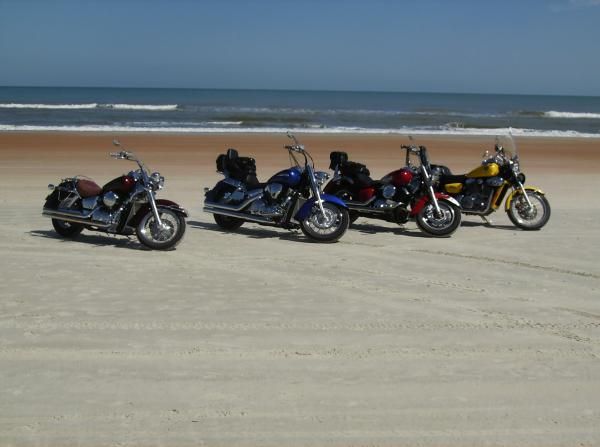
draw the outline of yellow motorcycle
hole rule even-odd
[[[521,171],[516,146],[510,133],[510,141],[515,150],[513,155],[508,151],[496,139],[495,154],[490,154],[486,151],[482,165],[463,175],[453,175],[446,166],[432,166],[433,171],[437,178],[438,189],[449,194],[460,203],[463,213],[469,215],[479,215],[486,223],[491,224],[487,216],[500,208],[505,197],[505,210],[513,224],[524,230],[539,230],[548,222],[551,212],[550,204],[546,198],[544,192],[537,188],[529,186],[524,186],[525,176]]]

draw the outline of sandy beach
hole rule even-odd
[[[412,221],[404,226],[361,218],[337,244],[308,243],[303,234],[246,224],[235,233],[222,232],[202,209],[204,187],[211,187],[221,176],[215,172],[215,157],[230,147],[257,160],[259,180],[264,181],[275,171],[289,166],[284,134],[210,134],[204,135],[49,133],[2,133],[0,138],[0,446],[340,446],[600,446],[600,200],[600,139],[518,138],[519,152],[528,183],[544,190],[553,208],[549,224],[539,232],[516,230],[502,210],[492,215],[493,227],[485,226],[478,217],[465,217],[461,228],[450,238],[425,238]],[[190,213],[186,235],[174,252],[146,251],[136,240],[85,231],[77,240],[61,240],[41,212],[48,184],[76,174],[86,174],[102,184],[135,166],[109,157],[114,136],[133,149],[153,169],[166,176],[166,187],[159,195],[182,204]],[[317,169],[327,170],[330,150],[346,150],[352,159],[366,163],[377,178],[402,165],[406,137],[387,135],[298,135],[315,158]],[[493,150],[493,137],[418,137],[416,142],[428,146],[431,159],[459,173],[477,166],[485,149]]]

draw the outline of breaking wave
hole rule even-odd
[[[245,128],[235,127],[226,128],[222,127],[154,127],[102,125],[63,126],[41,125],[16,125],[0,124],[0,131],[17,131],[76,132],[105,132],[170,133],[204,134],[211,133],[284,133],[289,129],[285,127],[249,127]],[[414,135],[495,136],[508,134],[509,128],[455,128],[446,126],[426,128],[415,128],[407,127],[392,129],[384,129],[336,126],[338,127],[310,127],[294,130],[299,133],[330,134],[375,134]],[[600,138],[600,134],[571,131],[522,129],[511,128],[513,135],[527,137]]]
[[[0,108],[9,109],[37,109],[60,110],[94,109],[134,110],[147,111],[166,111],[177,110],[178,104],[158,105],[130,104],[102,104],[94,103],[72,104],[40,104],[18,103],[0,103]]]
[[[554,118],[559,118],[580,119],[600,119],[600,113],[578,112],[570,112],[552,111],[543,112],[545,117]]]

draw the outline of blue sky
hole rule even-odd
[[[46,1],[26,0],[0,0],[0,85],[169,87],[411,91],[600,95],[600,0],[453,0],[319,0],[207,0],[203,1],[63,0]]]

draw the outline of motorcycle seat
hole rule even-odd
[[[464,175],[444,175],[440,176],[439,183],[440,181],[440,185],[444,185],[454,183],[464,183],[466,179],[466,175],[462,174]]]
[[[82,198],[85,198],[100,195],[102,192],[102,188],[92,180],[82,179],[78,179],[76,187],[77,191]]]

